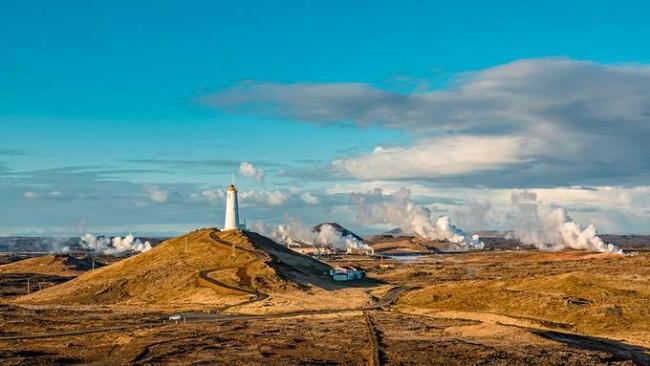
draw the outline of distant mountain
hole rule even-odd
[[[363,242],[364,240],[362,237],[351,231],[341,226],[340,224],[331,222],[329,223],[322,223],[317,225],[312,228],[313,231],[319,232],[321,231],[321,227],[325,225],[329,225],[333,227],[337,232],[341,233],[342,236],[348,236],[353,237],[358,240]]]
[[[381,234],[381,235],[385,235],[398,236],[404,235],[404,231],[400,228],[394,228],[394,229],[387,231]]]
[[[367,237],[366,243],[374,249],[376,254],[399,254],[422,253],[438,253],[448,251],[449,243],[445,241],[431,240],[425,239],[415,235],[391,234],[386,233]]]
[[[488,230],[487,230],[484,230],[480,231],[475,231],[471,234],[475,234],[482,238],[505,238],[510,234],[513,232],[509,231]]]

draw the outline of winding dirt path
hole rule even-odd
[[[335,309],[323,310],[304,310],[280,313],[276,313],[255,315],[238,315],[216,314],[204,314],[199,318],[186,319],[185,323],[218,322],[246,320],[272,319],[314,315],[323,315],[350,312],[354,311],[383,310],[390,306],[406,288],[400,287],[395,287],[388,291],[381,300],[374,304],[360,308]],[[142,324],[97,328],[40,334],[24,335],[16,335],[0,337],[0,341],[28,339],[50,338],[95,333],[108,331],[132,329],[135,328],[148,328],[167,325],[171,323],[160,321],[156,321]]]
[[[496,333],[500,327],[507,327],[521,329],[527,333],[585,350],[593,350],[606,352],[623,360],[631,360],[637,365],[650,365],[650,350],[640,345],[629,344],[619,340],[593,336],[569,331],[554,329],[548,325],[557,326],[563,324],[547,321],[488,313],[467,311],[425,311],[415,308],[405,308],[398,312],[405,314],[443,319],[461,319],[481,322],[477,325],[464,326],[463,328],[473,328],[477,331]]]
[[[251,278],[247,275],[246,271],[248,267],[256,263],[262,263],[271,260],[269,255],[245,248],[219,238],[217,230],[210,233],[210,238],[216,244],[220,244],[226,247],[252,254],[256,257],[248,262],[241,265],[236,265],[225,267],[213,268],[199,272],[199,277],[203,283],[209,286],[215,286],[252,295],[254,297],[243,302],[219,308],[218,310],[222,312],[234,307],[243,306],[267,299],[270,295],[257,291],[251,288],[240,286],[229,285],[210,276],[212,274],[229,271],[234,269],[238,269],[237,274],[241,279],[250,284],[252,282]]]

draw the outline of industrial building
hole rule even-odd
[[[336,281],[344,281],[357,280],[361,279],[365,277],[365,272],[362,271],[354,267],[350,266],[344,266],[340,267],[337,267],[329,271],[330,276]]]

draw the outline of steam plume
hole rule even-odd
[[[289,218],[287,223],[281,224],[273,228],[269,236],[276,241],[289,246],[293,245],[306,244],[319,248],[329,248],[333,250],[347,251],[356,250],[362,251],[366,253],[374,253],[374,250],[369,246],[356,238],[352,236],[345,236],[332,225],[325,224],[320,227],[320,231],[316,231],[311,228],[305,226],[298,220],[293,218]],[[266,228],[264,224],[257,224],[253,226],[262,233],[265,233]]]
[[[573,220],[564,208],[557,208],[541,215],[536,193],[525,191],[511,193],[511,201],[516,210],[516,215],[513,220],[513,236],[524,244],[533,245],[540,250],[549,251],[558,251],[568,248],[619,254],[624,253],[615,244],[605,244],[601,238],[596,234],[596,228],[591,224],[584,228]]]
[[[476,234],[472,236],[452,224],[448,216],[441,216],[434,218],[430,209],[415,204],[410,201],[411,191],[404,188],[391,195],[384,195],[382,189],[378,188],[368,193],[353,193],[349,196],[356,207],[359,220],[367,224],[388,224],[397,226],[405,233],[418,235],[431,240],[445,240],[456,244],[456,250],[483,249],[485,245]]]
[[[107,237],[99,236],[99,237],[89,233],[87,233],[80,238],[80,245],[86,249],[90,249],[103,254],[115,254],[128,251],[143,252],[150,250],[152,248],[149,241],[142,242],[140,239],[135,239],[133,235],[129,234],[124,237],[114,237],[111,239]]]

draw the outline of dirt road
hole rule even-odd
[[[364,317],[369,337],[371,347],[372,361],[372,366],[382,366],[382,358],[381,345],[379,339],[378,332],[371,317],[367,311],[364,311]]]
[[[377,310],[381,310],[390,306],[406,288],[400,287],[395,287],[390,290],[376,303],[366,307],[328,310],[305,310],[272,314],[250,315],[232,315],[221,313],[214,314],[198,313],[182,313],[180,314],[186,323],[213,322],[221,322],[241,320],[253,320],[282,318],[315,315],[323,315],[356,311]],[[146,328],[166,325],[170,323],[165,321],[166,318],[159,321],[151,322],[138,325],[133,325],[113,327],[96,328],[63,332],[57,332],[41,334],[8,336],[0,337],[0,341],[27,339],[48,338],[78,335],[110,331],[137,328]]]

